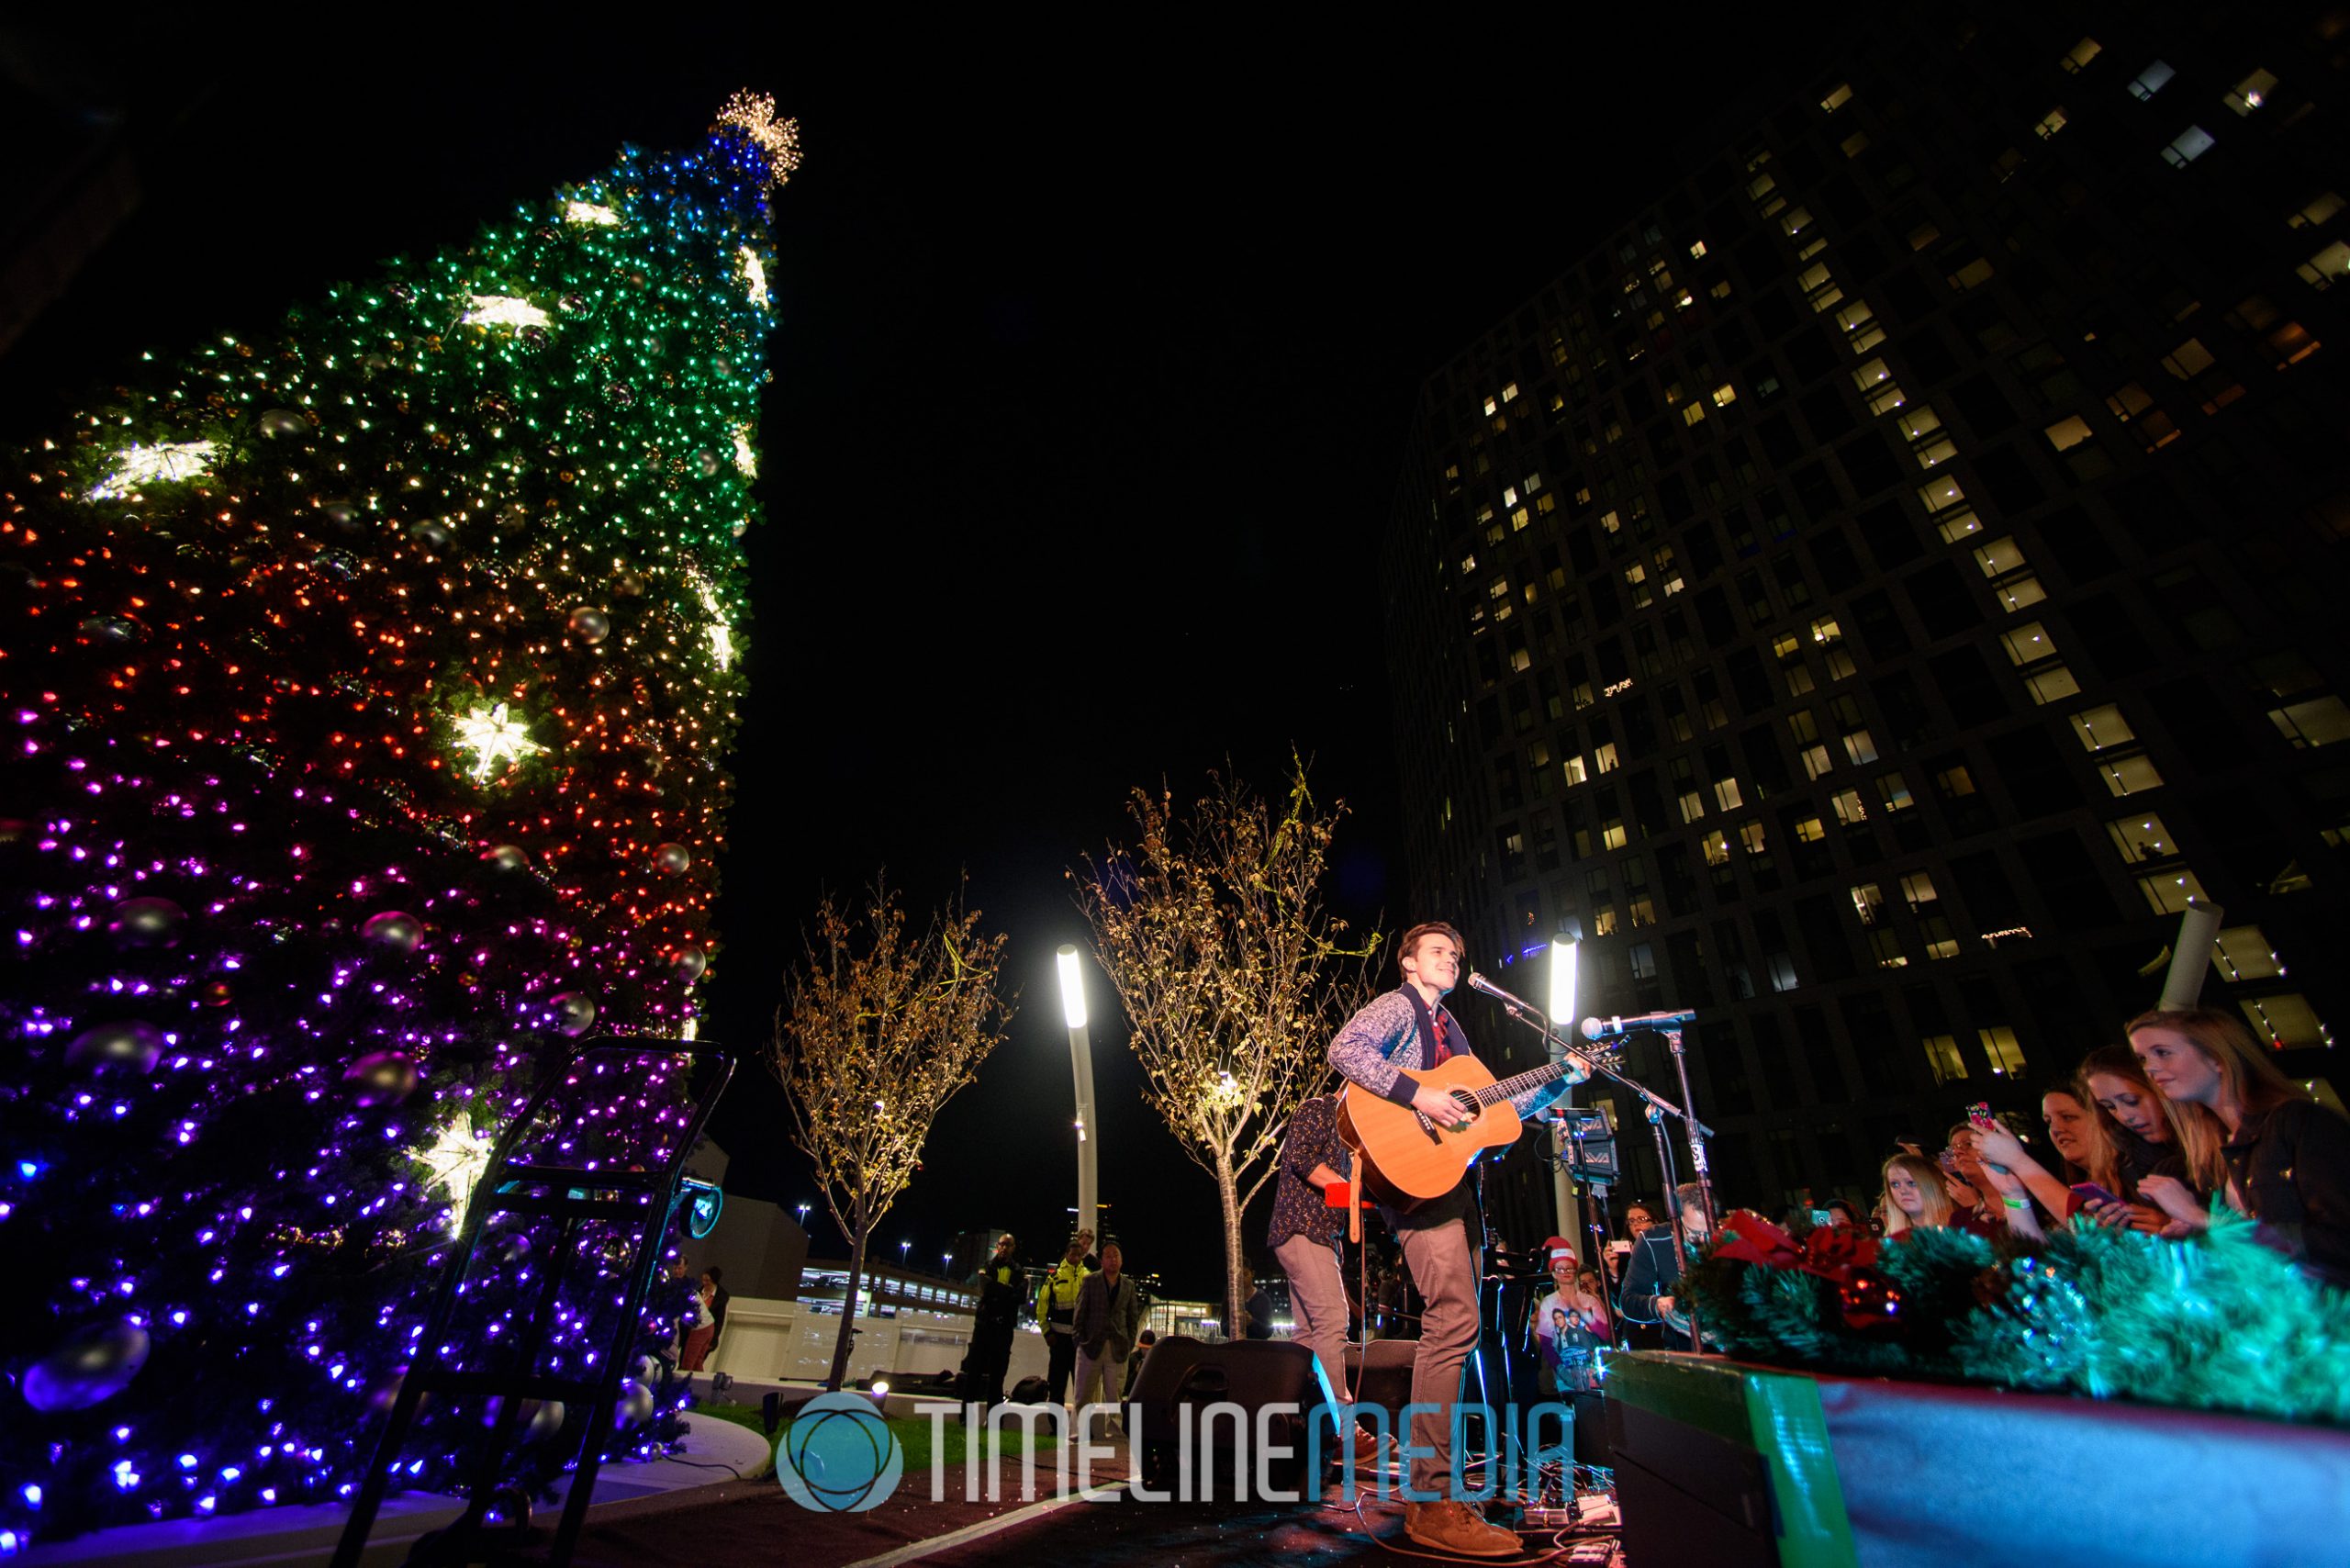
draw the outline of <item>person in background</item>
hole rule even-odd
[[[1074,1338],[1079,1350],[1072,1405],[1080,1413],[1087,1405],[1116,1398],[1124,1385],[1125,1363],[1136,1345],[1141,1318],[1140,1294],[1134,1280],[1124,1273],[1122,1248],[1113,1241],[1101,1247],[1101,1271],[1088,1275],[1081,1283],[1074,1315]]]
[[[1269,1339],[1273,1337],[1273,1308],[1270,1294],[1256,1280],[1253,1268],[1244,1257],[1239,1265],[1237,1294],[1241,1301],[1241,1322],[1235,1327],[1238,1331],[1234,1337],[1255,1340]]]
[[[1001,1401],[1022,1299],[1023,1271],[1016,1254],[1016,1238],[1008,1232],[999,1238],[989,1260],[966,1283],[976,1294],[974,1328],[964,1363],[964,1398],[986,1407]]]
[[[1619,1343],[1628,1349],[1647,1350],[1663,1349],[1661,1327],[1651,1322],[1635,1320],[1620,1310],[1624,1277],[1632,1258],[1653,1227],[1654,1208],[1637,1199],[1626,1206],[1622,1218],[1624,1238],[1609,1244],[1603,1255],[1608,1272],[1611,1294],[1617,1305],[1614,1324]]]
[[[1094,1239],[1091,1230],[1080,1230],[1071,1237],[1063,1258],[1040,1285],[1036,1303],[1037,1319],[1046,1340],[1048,1396],[1053,1403],[1063,1403],[1076,1359],[1077,1346],[1074,1335],[1074,1315],[1078,1294],[1087,1273],[1085,1263]]]
[[[1830,1216],[1829,1222],[1831,1226],[1859,1229],[1866,1228],[1855,1205],[1848,1200],[1838,1197],[1830,1199],[1824,1206]]]
[[[711,1305],[713,1327],[711,1352],[714,1356],[722,1337],[731,1294],[723,1285],[723,1271],[722,1267],[713,1264],[705,1272],[704,1276],[710,1282],[712,1290]]]
[[[1890,1240],[1916,1229],[1946,1226],[1951,1221],[1953,1205],[1945,1185],[1945,1173],[1936,1162],[1904,1151],[1886,1159],[1882,1168],[1882,1189],[1878,1208],[1885,1237]]]
[[[1157,1337],[1154,1329],[1143,1328],[1136,1338],[1135,1351],[1128,1359],[1124,1383],[1119,1397],[1122,1402],[1130,1399],[1144,1362],[1156,1341]]]
[[[1604,1300],[1583,1285],[1572,1243],[1554,1236],[1544,1246],[1553,1290],[1534,1305],[1533,1324],[1542,1367],[1553,1374],[1545,1392],[1561,1392],[1597,1386],[1593,1351],[1608,1344],[1608,1313]]]
[[[2173,1103],[2210,1114],[2223,1129],[2224,1191],[2228,1203],[2260,1222],[2263,1238],[2295,1256],[2307,1272],[2325,1284],[2350,1285],[2350,1123],[2311,1099],[2277,1069],[2238,1017],[2213,1009],[2147,1012],[2130,1023],[2127,1036],[2152,1084]],[[2208,1213],[2180,1182],[2150,1176],[2139,1184],[2173,1219],[2190,1229],[2209,1226]]]
[[[2170,1177],[2187,1182],[2201,1200],[2224,1184],[2223,1131],[2207,1111],[2171,1103],[2152,1084],[2133,1052],[2124,1046],[2101,1047],[2084,1058],[2079,1075],[2100,1115],[2100,1124],[2117,1150],[2115,1193],[2125,1202],[2121,1208],[2098,1201],[2086,1204],[2084,1211],[2099,1221],[2159,1233],[2171,1220],[2140,1187],[2148,1176]]]
[[[1348,1313],[1337,1247],[1347,1228],[1346,1210],[1330,1206],[1325,1195],[1332,1188],[1347,1193],[1347,1156],[1336,1131],[1336,1097],[1323,1094],[1304,1101],[1290,1119],[1275,1170],[1273,1204],[1267,1242],[1288,1283],[1295,1327],[1292,1336],[1314,1352],[1327,1399],[1336,1406],[1348,1398],[1343,1359]]]
[[[694,1295],[692,1326],[686,1334],[681,1353],[680,1370],[689,1373],[700,1372],[716,1332],[715,1322],[711,1305],[715,1288],[706,1271],[701,1277]]]
[[[1619,1303],[1620,1313],[1634,1321],[1659,1325],[1664,1350],[1686,1351],[1694,1348],[1687,1334],[1666,1322],[1678,1305],[1673,1294],[1683,1274],[1673,1232],[1663,1226],[1651,1226],[1635,1243]],[[1673,1193],[1679,1206],[1684,1234],[1693,1253],[1708,1239],[1710,1226],[1705,1211],[1703,1191],[1696,1182],[1684,1182]]]

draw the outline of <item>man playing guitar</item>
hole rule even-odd
[[[1451,1429],[1463,1364],[1480,1332],[1477,1284],[1483,1227],[1471,1182],[1465,1172],[1450,1190],[1405,1210],[1386,1212],[1425,1305],[1410,1399],[1426,1408],[1412,1418],[1405,1528],[1412,1540],[1437,1550],[1472,1556],[1510,1556],[1522,1550],[1516,1535],[1488,1523],[1472,1506],[1453,1495]],[[1327,1047],[1331,1065],[1359,1091],[1414,1110],[1432,1126],[1446,1133],[1466,1130],[1481,1115],[1444,1091],[1417,1082],[1402,1070],[1426,1072],[1452,1057],[1474,1056],[1460,1026],[1441,1001],[1460,981],[1463,958],[1460,933],[1449,924],[1429,922],[1406,930],[1398,946],[1404,985],[1377,998],[1348,1021]],[[1564,1092],[1570,1081],[1561,1077],[1508,1098],[1507,1103],[1520,1116],[1533,1116]],[[1410,1502],[1412,1492],[1438,1500]]]

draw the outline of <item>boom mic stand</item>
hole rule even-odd
[[[1662,1117],[1673,1116],[1683,1125],[1709,1236],[1715,1216],[1705,1140],[1714,1133],[1692,1114],[1682,1029],[1676,1025],[1657,1030],[1665,1036],[1675,1065],[1683,1103],[1677,1106],[1617,1070],[1606,1053],[1593,1050],[1588,1043],[1561,1036],[1540,1009],[1497,988],[1477,983],[1483,977],[1472,975],[1472,986],[1496,999],[1509,1016],[1540,1034],[1551,1048],[1585,1063],[1591,1070],[1631,1092],[1644,1106],[1658,1144],[1661,1170],[1670,1182],[1671,1159],[1662,1127]],[[1676,1258],[1685,1282],[1690,1269],[1693,1249],[1686,1236],[1680,1204],[1673,1198],[1670,1183],[1664,1195],[1672,1213],[1672,1233]],[[1689,1299],[1689,1335],[1693,1350],[1702,1345],[1700,1318],[1694,1299]]]

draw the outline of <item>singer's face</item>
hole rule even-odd
[[[1413,978],[1442,993],[1449,993],[1458,983],[1462,955],[1449,938],[1438,934],[1432,934],[1422,938],[1416,952],[1409,962]]]

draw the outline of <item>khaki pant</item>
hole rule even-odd
[[[1300,1235],[1288,1238],[1273,1249],[1275,1258],[1289,1282],[1295,1328],[1292,1338],[1314,1351],[1329,1396],[1334,1402],[1350,1397],[1344,1372],[1343,1352],[1348,1318],[1348,1306],[1337,1253],[1331,1243]]]
[[[1411,1403],[1438,1406],[1414,1416],[1409,1433],[1413,1447],[1433,1450],[1433,1457],[1416,1457],[1410,1464],[1409,1485],[1420,1492],[1444,1497],[1451,1496],[1451,1430],[1461,1382],[1461,1369],[1479,1335],[1475,1258],[1471,1251],[1464,1222],[1456,1218],[1427,1228],[1404,1228],[1400,1234],[1404,1259],[1425,1305],[1411,1387]]]

